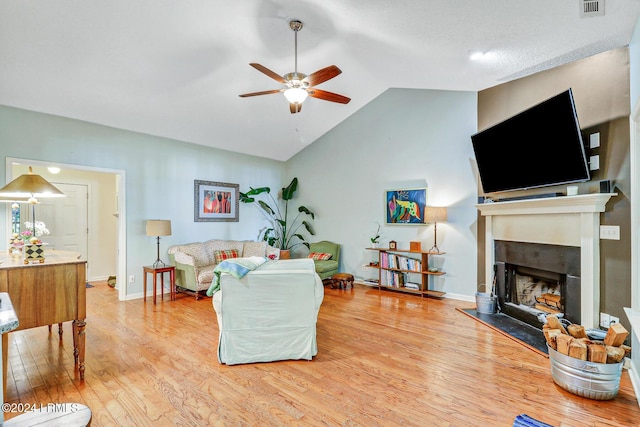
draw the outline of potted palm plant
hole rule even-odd
[[[294,197],[298,184],[298,180],[295,176],[290,184],[281,190],[277,198],[272,195],[270,187],[251,188],[245,193],[239,192],[239,201],[249,204],[253,203],[268,221],[270,225],[265,230],[261,238],[271,246],[281,249],[281,258],[286,258],[290,250],[299,245],[303,245],[309,248],[309,244],[299,232],[302,227],[311,235],[316,235],[311,225],[304,217],[309,216],[314,220],[315,214],[304,206],[299,206],[295,215],[290,210],[289,203]]]

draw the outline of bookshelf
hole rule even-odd
[[[430,257],[435,256],[442,256],[445,252],[436,252],[409,250],[382,248],[366,248],[366,250],[378,251],[378,266],[370,265],[369,267],[374,268],[378,270],[378,282],[376,286],[380,289],[387,289],[404,292],[419,294],[421,297],[426,296],[439,298],[444,296],[445,292],[437,291],[429,289],[429,280],[430,276],[440,276],[446,273],[442,271],[429,271]]]

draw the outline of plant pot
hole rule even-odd
[[[280,259],[290,259],[290,250],[280,250]]]

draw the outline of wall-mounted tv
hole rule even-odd
[[[526,110],[504,121],[471,136],[481,182],[484,193],[488,193],[535,188],[590,180],[590,173],[571,88]]]

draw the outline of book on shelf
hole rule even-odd
[[[404,285],[405,288],[415,290],[420,290],[420,284],[411,282],[406,282]]]
[[[422,269],[422,264],[420,260],[391,253],[387,252],[383,252],[380,254],[381,264],[382,268],[396,269],[403,270],[420,272]]]

